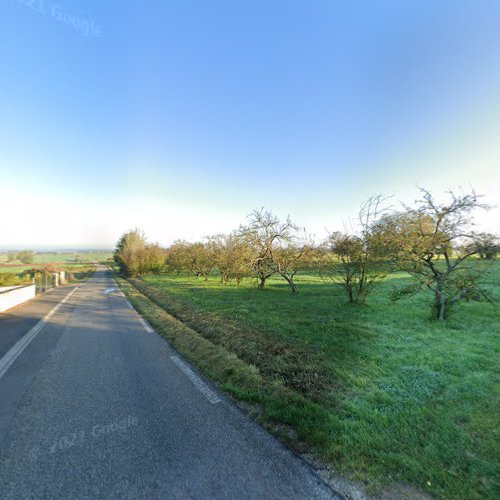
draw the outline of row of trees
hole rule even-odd
[[[244,277],[256,278],[259,288],[263,289],[270,276],[279,276],[285,280],[293,293],[299,293],[294,278],[299,271],[309,268],[314,251],[313,243],[303,230],[288,218],[283,222],[269,210],[260,209],[251,213],[247,224],[227,235],[220,234],[208,237],[205,242],[190,243],[185,241],[176,241],[167,249],[162,249],[156,244],[148,244],[143,233],[138,229],[125,233],[118,242],[114,257],[115,261],[126,274],[134,276],[165,271],[189,273],[207,279],[210,274],[217,273],[224,284],[233,281],[240,283]]]
[[[34,259],[34,252],[30,250],[24,250],[18,252],[12,251],[8,251],[7,254],[7,261],[10,262],[19,261],[25,264],[29,264],[33,263]]]
[[[298,294],[296,275],[302,271],[317,272],[343,289],[351,304],[364,304],[368,296],[389,273],[399,270],[407,272],[413,279],[411,285],[394,291],[393,298],[397,300],[427,288],[433,293],[435,313],[440,320],[445,319],[451,307],[460,300],[492,299],[478,283],[484,267],[479,260],[494,259],[500,247],[495,235],[473,232],[471,224],[473,210],[486,207],[475,194],[456,195],[450,192],[448,203],[438,204],[429,192],[422,190],[421,197],[414,206],[395,210],[387,207],[388,199],[373,195],[359,210],[357,227],[350,232],[333,232],[322,244],[315,244],[310,236],[289,218],[283,221],[270,211],[263,209],[253,211],[245,224],[229,234],[208,237],[204,242],[190,243],[178,240],[166,249],[156,244],[149,244],[141,231],[135,230],[125,233],[118,242],[114,258],[124,273],[134,276],[148,273],[175,272],[189,273],[207,279],[210,274],[217,274],[223,283],[235,282],[239,284],[246,277],[252,277],[259,288],[263,290],[269,277],[277,276],[285,280],[293,294]]]

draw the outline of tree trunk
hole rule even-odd
[[[351,285],[348,285],[347,287],[347,291],[349,299],[349,303],[352,304],[354,303],[354,299],[353,290]]]
[[[294,294],[298,294],[298,289],[296,284],[294,283],[293,278],[290,278],[286,275],[282,274],[282,276],[288,283],[291,289],[293,295]]]
[[[437,316],[439,321],[444,321],[446,318],[447,302],[447,298],[442,288],[442,285],[439,284],[435,292],[435,301]]]
[[[439,310],[439,314],[438,318],[440,321],[444,321],[446,318],[446,300],[442,295],[440,299]]]
[[[260,278],[259,289],[264,289],[265,283],[267,278],[261,276]]]

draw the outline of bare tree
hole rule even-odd
[[[487,260],[491,260],[495,259],[500,251],[500,241],[497,235],[490,233],[483,232],[479,233],[475,233],[472,235],[472,241],[468,242],[462,250],[465,251],[476,250],[479,258]]]
[[[272,266],[276,273],[280,275],[289,285],[293,294],[298,294],[298,288],[294,280],[298,272],[304,269],[307,265],[306,261],[308,260],[311,254],[312,246],[311,244],[297,244],[288,242],[288,244],[279,246],[273,251]]]
[[[283,227],[278,217],[269,211],[262,208],[259,210],[254,210],[248,217],[249,221],[246,226],[240,226],[239,234],[247,243],[252,250],[252,267],[253,273],[257,279],[259,288],[263,289],[267,280],[275,273],[272,263],[272,252],[282,234],[287,228]]]
[[[477,208],[490,208],[479,201],[479,197],[474,193],[457,195],[450,190],[448,203],[439,204],[430,193],[422,188],[422,198],[416,202],[415,207],[405,207],[404,211],[386,218],[383,222],[384,230],[391,240],[392,250],[398,261],[401,268],[408,272],[415,280],[414,285],[397,291],[394,295],[395,299],[415,293],[423,288],[430,290],[434,296],[433,308],[438,319],[443,321],[448,316],[450,308],[461,300],[491,299],[486,291],[477,284],[485,268],[477,259],[469,258],[479,253],[479,247],[473,244],[476,235],[472,230],[472,215]]]
[[[320,262],[320,271],[346,292],[349,303],[363,305],[371,292],[387,275],[391,268],[386,249],[386,234],[380,230],[379,220],[388,210],[386,203],[387,199],[380,195],[374,195],[361,205],[358,215],[358,234],[350,234],[346,232],[335,232],[331,234],[325,245],[329,252],[325,253]]]
[[[252,268],[254,275],[258,281],[259,288],[263,289],[267,280],[276,273],[282,276],[290,286],[292,293],[297,293],[297,287],[293,280],[300,267],[300,264],[307,254],[307,249],[305,245],[297,245],[301,228],[290,220],[290,216],[283,222],[270,211],[262,208],[252,212],[249,217],[249,223],[245,226],[240,226],[239,235],[246,240],[253,253]]]

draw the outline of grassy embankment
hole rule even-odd
[[[401,275],[393,275],[371,296],[369,308],[347,306],[343,293],[314,275],[300,278],[300,295],[292,296],[284,283],[272,279],[267,290],[261,291],[248,285],[221,285],[215,277],[205,281],[183,275],[146,276],[143,280],[119,281],[131,301],[144,316],[184,354],[236,398],[253,404],[255,417],[303,452],[311,447],[340,471],[367,482],[374,490],[389,482],[402,481],[439,498],[492,498],[500,496],[499,476],[500,432],[498,419],[500,388],[499,364],[500,308],[498,304],[467,303],[460,305],[445,324],[429,318],[429,295],[421,294],[394,305],[387,298],[393,285],[401,285],[408,279]],[[494,294],[499,297],[500,265],[497,261],[486,279]],[[165,310],[184,322],[175,321]]]

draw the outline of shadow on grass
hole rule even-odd
[[[248,363],[255,366],[264,377],[278,382],[312,400],[330,407],[336,406],[338,400],[345,397],[346,385],[338,377],[338,368],[347,366],[354,372],[359,371],[366,362],[373,336],[358,318],[358,308],[344,305],[340,300],[332,300],[331,286],[327,284],[308,285],[308,293],[297,296],[290,295],[288,287],[272,282],[268,289],[261,291],[253,287],[221,285],[214,280],[195,282],[181,282],[162,284],[162,278],[151,277],[145,279],[130,279],[131,283],[155,303],[215,344],[223,347]]]

